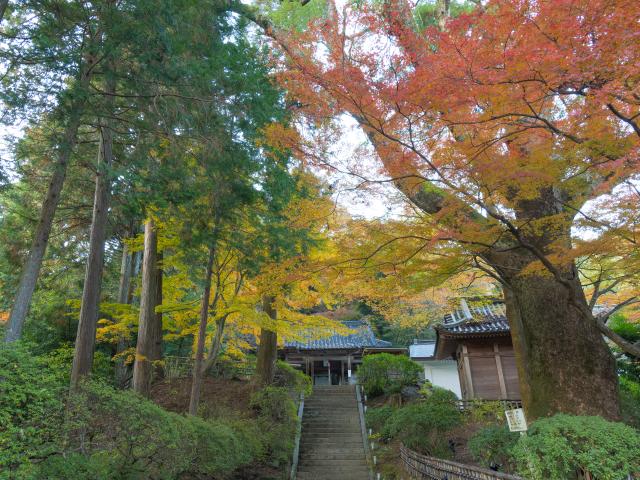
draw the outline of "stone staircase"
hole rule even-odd
[[[346,385],[344,386],[315,386],[312,395],[305,400],[297,475],[297,480],[369,480],[369,470],[365,453],[356,397],[355,386]]]

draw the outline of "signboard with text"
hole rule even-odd
[[[515,408],[517,409],[506,410],[505,412],[510,432],[523,432],[527,430],[527,425],[525,416],[522,408]]]

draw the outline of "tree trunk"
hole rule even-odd
[[[69,159],[77,141],[77,133],[79,128],[81,115],[80,107],[77,106],[71,110],[69,122],[65,130],[62,143],[59,148],[53,174],[41,209],[40,216],[28,257],[23,269],[11,312],[8,321],[8,326],[5,338],[6,342],[16,341],[20,338],[31,301],[47,246],[56,210],[60,200],[60,196],[65,180]]]
[[[202,374],[205,375],[207,371],[208,371],[216,365],[218,357],[221,347],[227,315],[225,315],[216,321],[216,332],[214,337],[212,341],[209,355],[204,364],[202,368]]]
[[[120,279],[118,293],[117,302],[121,304],[129,304],[132,279],[134,265],[133,258],[126,243],[123,245],[120,275]],[[115,369],[115,378],[116,386],[123,389],[128,375],[128,369],[123,358],[118,357]],[[129,344],[125,338],[119,338],[116,349],[116,355],[121,354],[126,350]]]
[[[160,363],[162,359],[163,322],[163,316],[162,312],[156,312],[155,320],[157,324],[153,330],[155,335],[153,346],[152,361],[156,362],[154,372],[155,376],[160,378],[164,376],[164,371]],[[163,271],[162,267],[163,255],[162,251],[157,251],[156,286],[156,307],[161,306],[163,299]]]
[[[275,375],[275,365],[277,358],[277,332],[265,328],[261,328],[260,337],[260,343],[257,354],[256,377],[257,383],[261,385],[267,385],[272,383]],[[277,313],[274,305],[275,299],[272,295],[264,295],[262,301],[264,312],[273,320],[277,320]]]
[[[8,4],[8,0],[0,0],[0,23],[1,23],[4,17],[5,12]]]
[[[507,312],[517,363],[523,403],[529,419],[544,417],[560,412],[579,415],[599,415],[613,420],[619,417],[618,382],[614,358],[594,322],[584,317],[573,303],[577,300],[587,305],[575,268],[571,264],[563,272],[564,277],[572,282],[575,291],[572,293],[548,274],[519,273],[508,278],[505,293]]]
[[[209,306],[211,291],[211,285],[213,270],[213,265],[215,254],[215,247],[211,246],[209,250],[209,255],[206,268],[204,289],[201,304],[199,327],[197,340],[196,353],[193,369],[193,376],[191,393],[189,407],[189,412],[192,416],[197,414],[199,404],[203,375],[202,367],[204,352],[204,347],[208,318]]]
[[[142,282],[140,308],[138,332],[133,378],[133,390],[149,398],[153,369],[153,358],[157,349],[156,342],[158,337],[157,330],[158,324],[155,310],[157,303],[157,233],[153,219],[148,219],[145,225],[144,236],[144,249],[142,271]]]
[[[111,127],[111,120],[103,120],[105,124],[100,129],[100,145],[96,172],[95,191],[89,245],[89,253],[86,266],[79,322],[77,330],[73,363],[71,375],[71,387],[77,386],[79,380],[91,372],[94,354],[96,332],[98,319],[104,261],[104,252],[110,195],[111,179],[110,169],[113,164],[113,131]],[[116,88],[115,80],[112,76],[107,81],[106,91],[111,95],[107,98],[107,110],[113,110],[113,100]]]

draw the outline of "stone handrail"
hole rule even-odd
[[[360,384],[356,384],[355,388],[360,422],[361,431],[363,442],[364,449],[367,460],[369,467],[369,476],[370,480],[373,480],[373,474],[372,465],[373,463],[371,451],[369,447],[368,437],[366,429],[365,415],[363,396],[361,392],[361,388],[362,388]]]
[[[290,480],[295,480],[296,478],[299,459],[300,442],[301,438],[302,428],[302,419],[304,411],[304,393],[301,393],[299,402],[297,418],[296,434],[294,442],[294,448],[292,458],[291,467]]]
[[[414,451],[402,445],[401,448],[401,456],[403,467],[412,479],[427,480],[439,480],[443,479],[452,480],[523,480],[522,477],[494,471],[478,467],[463,464],[424,455]]]

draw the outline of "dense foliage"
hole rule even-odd
[[[410,403],[404,406],[395,408],[387,406],[373,409],[367,414],[367,420],[372,428],[376,429],[384,440],[398,440],[404,443],[407,447],[426,454],[443,458],[450,458],[453,452],[450,448],[447,434],[453,429],[462,424],[463,417],[456,403],[456,397],[452,392],[442,389],[434,389],[433,394],[427,399]]]
[[[504,423],[500,425],[496,424],[484,427],[477,432],[468,442],[468,447],[475,460],[482,466],[490,468],[498,468],[502,471],[513,471],[513,462],[511,450],[517,441],[520,435],[518,433],[510,432]]]
[[[363,386],[366,393],[373,397],[384,394],[388,394],[399,393],[403,387],[417,384],[422,367],[405,356],[382,353],[381,354],[369,355],[365,356],[361,365],[358,370],[358,380]]]
[[[295,369],[289,364],[283,361],[279,360],[276,363],[276,367],[273,386],[280,387],[286,387],[290,390],[292,390],[299,394],[310,395],[312,391],[312,385],[311,378],[299,370]]]
[[[597,480],[625,480],[628,474],[637,473],[640,469],[640,432],[622,423],[609,422],[599,417],[577,416],[559,414],[549,418],[538,420],[532,424],[527,435],[522,437],[512,451],[520,472],[527,478],[534,480],[565,480],[574,478],[579,468],[587,471]]]
[[[115,390],[107,384],[99,369],[94,372],[94,379],[83,384],[80,390],[67,394],[70,356],[67,349],[44,356],[35,356],[21,344],[0,346],[0,446],[0,478],[35,479],[115,479],[146,478],[173,479],[186,475],[219,478],[259,459],[277,466],[289,462],[295,428],[295,406],[289,389],[272,387],[256,393],[252,402],[259,413],[254,419],[214,418],[205,419],[171,413],[131,392]]]
[[[258,426],[264,439],[264,444],[269,461],[275,465],[285,465],[290,462],[296,428],[297,416],[296,405],[292,398],[291,393],[287,388],[268,386],[254,394],[251,400],[251,404],[258,413]]]

